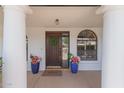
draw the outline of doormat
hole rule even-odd
[[[45,70],[42,75],[43,76],[62,76],[62,71],[60,70]]]

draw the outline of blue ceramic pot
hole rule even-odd
[[[78,71],[78,64],[76,63],[71,63],[71,72],[73,73],[77,73]]]
[[[39,71],[39,67],[40,63],[39,62],[36,64],[31,64],[32,72],[34,74],[38,73]]]

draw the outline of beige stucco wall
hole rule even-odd
[[[97,61],[81,61],[79,65],[79,70],[100,70],[101,68],[101,57],[102,41],[102,28],[44,28],[40,27],[42,28],[38,27],[28,27],[26,33],[27,31],[27,35],[29,39],[29,53],[28,53],[30,57],[30,53],[31,54],[37,55],[42,57],[41,67],[40,67],[43,71],[45,68],[45,52],[46,54],[45,47],[45,31],[69,31],[70,33],[70,52],[74,54],[75,55],[77,55],[77,37],[80,32],[81,31],[85,29],[89,29],[93,30],[96,34],[98,39],[98,46],[97,53],[98,51],[97,55],[98,57]],[[28,64],[28,70],[30,70],[31,69],[30,64],[31,61],[29,57]]]
[[[30,62],[31,62],[30,58],[30,54],[32,54],[37,55],[42,57],[42,61],[40,65],[40,69],[43,70],[45,69],[45,52],[46,54],[45,47],[45,31],[69,31],[70,33],[70,52],[74,54],[75,55],[77,55],[77,36],[79,33],[81,31],[85,29],[89,29],[93,30],[96,34],[98,39],[98,46],[97,53],[98,51],[97,55],[98,57],[97,61],[81,61],[79,65],[79,70],[100,70],[101,68],[101,57],[102,41],[102,28],[46,28],[40,27],[42,28],[38,27],[27,27],[26,32],[26,33],[28,37],[28,56],[29,54],[28,59],[27,65],[28,65],[27,69],[30,70],[31,70],[31,67]],[[2,27],[0,27],[0,56],[2,56],[2,36],[3,38],[2,31]]]

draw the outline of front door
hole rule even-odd
[[[47,68],[49,66],[61,66],[62,62],[62,56],[61,51],[62,53],[61,46],[62,48],[61,39],[61,33],[57,32],[47,32],[46,35],[46,64]]]
[[[60,67],[67,68],[69,67],[68,61],[69,45],[69,32],[46,32],[46,64],[47,68],[50,67],[57,67],[62,68]]]

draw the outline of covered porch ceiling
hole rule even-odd
[[[47,6],[47,5],[45,6],[43,5],[35,6],[32,5],[30,6],[33,12],[31,13],[33,14],[28,15],[26,19],[26,25],[29,27],[38,27],[55,28],[72,28],[89,27],[102,27],[102,15],[98,15],[96,14],[96,10],[101,6],[97,5],[81,5],[77,6],[79,5],[74,6],[74,5],[69,6],[65,5],[66,6],[59,5],[55,6],[57,5]],[[0,7],[0,23],[2,26],[3,22],[3,14],[2,7]],[[55,22],[56,19],[59,19],[59,25],[56,25]]]

